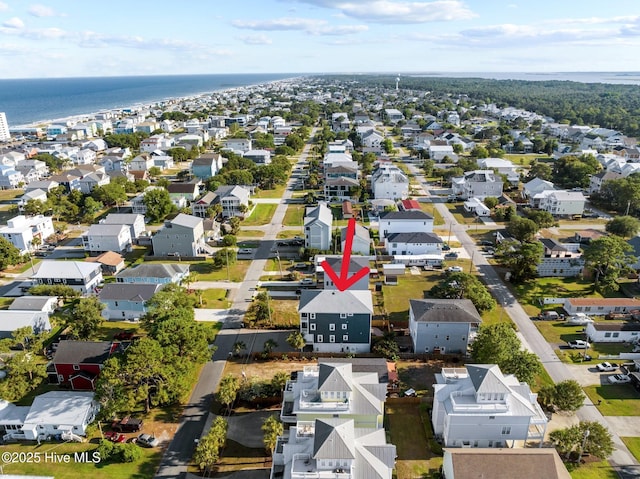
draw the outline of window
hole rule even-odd
[[[607,338],[611,337],[611,333],[610,332],[606,332],[605,334],[605,338]]]
[[[301,318],[306,318],[308,317],[308,313],[301,313]]]
[[[340,313],[340,318],[342,319],[346,319],[347,315],[346,313]]]
[[[321,343],[323,342],[323,335],[317,335],[316,338],[316,342]]]
[[[502,435],[510,435],[511,431],[511,427],[509,426],[504,426],[502,429]]]
[[[78,371],[80,370],[79,365],[75,364],[73,365],[73,369],[74,371]]]
[[[346,323],[341,325],[342,330],[346,330],[348,329],[348,325]]]
[[[612,336],[615,338],[619,337],[619,333],[618,332],[614,332]]]
[[[331,331],[335,331],[335,323],[330,323],[329,326],[329,330]]]
[[[331,343],[335,343],[335,335],[330,335],[329,338],[329,342]]]
[[[316,329],[316,325],[315,323],[311,323],[310,325],[310,329],[311,331],[315,331]]]
[[[312,319],[316,319],[316,313],[309,313],[309,318]]]
[[[307,329],[308,327],[308,323],[306,321],[302,321],[304,322],[301,322],[301,328],[303,329]]]
[[[342,340],[343,342],[347,342],[349,341],[348,337],[349,338],[348,334],[346,334],[342,336]]]

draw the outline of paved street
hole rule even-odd
[[[538,330],[527,314],[467,233],[467,228],[463,225],[459,225],[450,211],[444,203],[433,203],[444,219],[446,224],[453,224],[452,232],[472,259],[473,264],[496,299],[506,307],[506,311],[517,327],[521,339],[525,348],[537,354],[548,373],[556,383],[561,381],[575,378],[570,368],[559,360],[553,349]],[[599,411],[587,397],[584,406],[576,413],[580,420],[597,422],[606,426],[613,435],[615,450],[609,460],[622,479],[635,479],[640,478],[640,465],[630,452],[617,433],[615,427]],[[423,186],[427,195],[429,194],[425,179],[414,165],[407,165]]]
[[[288,202],[292,196],[292,186],[296,180],[294,171],[289,181],[282,199],[270,200],[266,202],[278,204],[270,224],[260,228],[265,231],[242,283],[212,282],[217,285],[212,287],[235,288],[234,302],[229,310],[221,330],[214,343],[217,348],[211,361],[206,363],[184,411],[182,421],[174,437],[165,452],[155,478],[185,478],[188,464],[195,449],[195,440],[201,437],[212,404],[213,394],[223,374],[225,363],[234,343],[239,340],[244,341],[250,351],[260,351],[267,339],[273,338],[279,343],[279,350],[289,350],[285,340],[288,331],[248,331],[241,329],[243,317],[251,303],[251,299],[265,268],[278,234],[282,229],[282,225]],[[312,145],[308,142],[299,158],[297,165],[302,166],[306,160]],[[196,282],[191,287],[203,286]],[[315,128],[311,135],[315,135]]]

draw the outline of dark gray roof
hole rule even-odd
[[[369,267],[369,258],[361,256],[352,256],[350,259],[348,272],[355,272],[359,271],[362,267]],[[325,258],[334,271],[339,272],[341,271],[342,262],[343,256],[327,256]]]
[[[110,341],[80,341],[64,340],[59,342],[53,361],[54,364],[102,364],[110,355],[112,344]]]
[[[377,373],[380,383],[389,383],[389,371],[387,359],[383,358],[331,358],[329,359],[318,359],[319,364],[328,363],[336,364],[347,363],[351,364],[352,373]]]
[[[421,211],[413,210],[407,211],[392,211],[384,212],[379,215],[380,219],[391,220],[426,220],[433,219],[433,216],[425,212]]]
[[[353,419],[348,419],[328,418],[326,419],[316,419],[313,456],[314,459],[355,459],[355,440],[353,428]]]
[[[158,284],[148,284],[136,283],[132,284],[128,283],[107,283],[99,294],[100,300],[118,300],[141,301],[148,301],[162,286]]]
[[[547,250],[554,251],[566,251],[566,247],[556,240],[551,238],[541,238],[540,241]]]
[[[433,233],[417,232],[411,233],[394,233],[387,236],[388,242],[407,243],[417,243],[424,244],[443,243],[442,239],[437,235]]]
[[[144,278],[148,277],[161,278],[171,278],[176,274],[185,274],[189,272],[189,264],[165,263],[143,263],[131,268],[127,268],[116,275],[116,278],[123,278],[127,277],[136,278]]]
[[[470,299],[410,299],[410,307],[417,322],[443,323],[450,322],[481,323],[482,319]]]
[[[352,374],[351,363],[339,363],[333,364],[328,362],[319,364],[318,389],[320,391],[352,391]]]
[[[477,392],[489,392],[493,393],[502,392],[510,392],[509,388],[504,382],[504,377],[499,367],[494,364],[480,364],[478,365],[467,365],[468,376]]]
[[[191,183],[171,183],[165,187],[169,193],[193,193],[194,191],[198,191],[198,185]]]

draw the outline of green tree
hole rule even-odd
[[[618,236],[613,235],[602,237],[592,241],[584,250],[583,255],[586,267],[593,272],[594,284],[594,290],[601,292],[606,292],[617,291],[619,287],[617,280],[620,276],[629,270],[629,265],[635,262],[635,258],[630,254],[633,249],[624,239]]]
[[[22,257],[19,249],[14,246],[10,241],[3,237],[0,237],[0,270],[3,270],[10,266],[18,264],[22,261]]]
[[[537,224],[533,221],[529,219],[520,217],[516,215],[511,218],[506,228],[507,232],[511,234],[516,239],[521,242],[534,240],[535,236],[539,229]]]
[[[447,278],[434,286],[429,291],[429,295],[434,298],[453,299],[461,299],[463,298],[471,300],[474,305],[479,312],[489,311],[494,308],[496,304],[495,300],[484,285],[478,280],[476,276],[469,274],[461,272],[447,275]]]
[[[237,253],[235,249],[229,248],[222,248],[217,251],[213,259],[214,266],[217,268],[221,268],[227,266],[227,264],[231,265],[236,263],[237,259]]]
[[[228,234],[228,235],[223,236],[222,241],[222,245],[226,247],[235,246],[237,243],[237,239],[235,235]]]
[[[43,214],[47,211],[46,208],[45,202],[35,199],[31,199],[27,201],[24,207],[24,212],[26,215],[33,216]]]
[[[88,340],[95,337],[100,326],[104,319],[101,313],[105,306],[97,297],[91,297],[87,298],[81,298],[71,310],[66,321],[70,334],[74,337],[81,340]]]
[[[530,280],[536,278],[538,274],[537,267],[542,260],[543,252],[543,247],[541,243],[537,242],[527,243],[522,243],[512,240],[506,240],[499,243],[496,249],[496,259],[499,264],[509,269],[511,276],[511,280],[515,283],[522,283]]]
[[[500,369],[505,373],[515,375],[519,381],[530,384],[534,384],[535,377],[543,371],[542,365],[537,355],[528,351],[520,350],[515,352],[509,364],[504,366],[504,369]]]
[[[240,356],[242,352],[246,350],[247,348],[246,343],[242,341],[237,341],[233,344],[232,348],[233,354],[236,356]]]
[[[240,385],[238,378],[231,374],[227,374],[220,381],[216,395],[218,401],[225,406],[228,410],[233,402],[235,401]]]
[[[487,158],[489,157],[489,153],[487,149],[483,146],[482,145],[478,145],[473,148],[470,153],[471,156],[480,159]]]
[[[554,442],[560,453],[568,456],[575,451],[579,458],[580,453],[587,453],[599,459],[603,460],[610,456],[614,449],[613,439],[611,434],[604,426],[597,422],[584,421],[580,421],[580,423],[571,427],[550,432],[550,440]]]
[[[578,410],[583,406],[585,398],[582,388],[578,382],[574,380],[565,380],[556,384],[554,388],[553,403],[560,411],[573,412]]]
[[[124,186],[117,183],[110,183],[105,185],[94,188],[91,195],[96,200],[107,206],[112,206],[121,204],[127,201],[127,195]]]
[[[30,295],[41,296],[56,296],[65,300],[80,297],[81,295],[80,291],[74,289],[70,286],[64,285],[54,285],[42,284],[40,285],[32,286],[28,291]]]
[[[484,200],[484,202],[485,206],[491,210],[493,210],[498,204],[498,199],[495,197],[486,197]]]
[[[589,186],[590,176],[598,172],[601,167],[596,158],[592,155],[582,155],[578,156],[569,155],[560,158],[554,162],[553,175],[555,182],[566,188],[572,188],[577,187],[586,188]]]
[[[272,415],[265,419],[261,428],[264,434],[263,439],[264,444],[267,451],[272,455],[275,448],[277,441],[278,437],[283,435],[284,429],[283,424],[279,421],[275,415]]]
[[[270,354],[274,349],[278,347],[278,342],[271,338],[265,341],[263,345],[263,352],[266,354]]]
[[[526,177],[526,181],[529,181],[535,178],[539,178],[546,181],[550,181],[552,179],[553,171],[550,165],[546,163],[535,161],[531,166],[528,172]]]
[[[34,336],[34,332],[32,326],[26,326],[18,328],[12,332],[12,337],[15,343],[15,345],[20,346],[20,350],[26,350],[28,347],[31,340]]]
[[[607,232],[625,238],[635,237],[640,229],[640,220],[632,216],[628,216],[617,216],[606,223],[605,227]]]
[[[534,221],[539,228],[548,228],[554,226],[557,222],[551,213],[547,211],[543,210],[527,208],[524,212],[528,219]]]
[[[168,191],[162,188],[148,190],[144,195],[143,202],[146,208],[146,215],[152,222],[156,222],[162,220],[167,216],[177,210],[176,206],[172,202]]]
[[[385,336],[385,337],[376,342],[372,349],[374,353],[391,360],[394,361],[398,360],[400,351],[399,348],[398,343],[394,340],[393,336]]]
[[[208,433],[199,441],[193,456],[193,460],[204,473],[209,476],[213,468],[219,460],[220,456],[220,451],[226,442],[228,424],[225,418],[217,415]]]
[[[387,154],[391,154],[393,150],[393,143],[391,139],[387,138],[382,141],[382,147],[385,153]]]
[[[46,369],[46,365],[32,352],[24,351],[20,351],[12,354],[7,360],[5,364],[5,369],[8,373],[10,380],[0,381],[0,397],[8,401],[16,401],[22,399],[26,395],[38,387],[47,376]]]
[[[304,337],[299,331],[294,331],[288,335],[286,339],[287,344],[293,348],[302,351],[306,344]]]

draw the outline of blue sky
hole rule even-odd
[[[640,3],[636,0],[535,0],[192,0],[185,2],[134,0],[89,1],[51,0],[44,3],[33,3],[23,0],[0,0],[0,78],[13,78],[166,74],[281,72],[510,72],[627,71],[637,69],[640,56]]]

